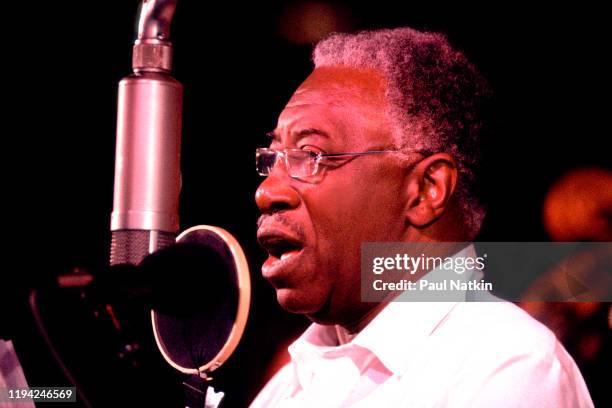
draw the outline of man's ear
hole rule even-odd
[[[457,184],[458,174],[456,163],[451,155],[444,153],[436,153],[418,162],[407,177],[407,190],[408,196],[406,212],[407,220],[416,227],[424,227],[432,223],[442,215],[448,204]]]

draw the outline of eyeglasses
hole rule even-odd
[[[321,162],[325,159],[330,158],[337,158],[361,156],[394,152],[393,153],[399,152],[396,150],[376,150],[361,152],[329,153],[321,153],[297,149],[289,149],[277,150],[266,148],[258,148],[256,151],[256,169],[261,176],[268,176],[276,164],[279,158],[284,158],[285,162],[285,166],[290,177],[295,178],[302,178],[311,177],[317,175],[319,171]]]

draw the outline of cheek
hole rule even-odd
[[[316,251],[316,263],[319,270],[324,270],[330,280],[340,275],[350,274],[360,267],[360,250],[362,242],[373,241],[398,241],[401,223],[401,210],[397,187],[387,179],[381,179],[379,174],[374,174],[375,177],[344,177],[339,180],[329,178],[303,194],[303,202],[308,210]],[[325,184],[329,181],[336,181],[333,183]]]
[[[343,178],[341,182],[334,183],[333,189],[321,188],[311,198],[310,214],[314,229],[318,233],[317,240],[334,239],[345,241],[357,240],[359,245],[362,240],[388,240],[398,232],[394,226],[402,226],[401,187],[393,177],[384,178],[385,174],[375,174],[368,177],[364,175],[354,175]]]

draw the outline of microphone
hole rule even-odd
[[[150,253],[173,244],[179,228],[178,203],[181,182],[180,167],[183,85],[170,75],[172,63],[172,46],[169,40],[170,25],[176,6],[176,0],[144,0],[141,6],[137,38],[134,44],[132,62],[133,73],[119,82],[115,166],[114,199],[111,220],[111,244],[110,265],[138,264]]]

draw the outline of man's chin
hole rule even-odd
[[[316,314],[321,308],[324,302],[320,302],[310,294],[300,290],[285,288],[276,289],[277,300],[280,306],[285,310],[290,313],[307,315]]]
[[[329,311],[329,303],[326,298],[318,299],[315,298],[312,293],[306,292],[303,296],[299,296],[296,290],[288,289],[276,289],[277,299],[280,306],[286,311],[291,313],[304,315],[312,321],[319,324],[336,324],[335,319],[331,318]]]

